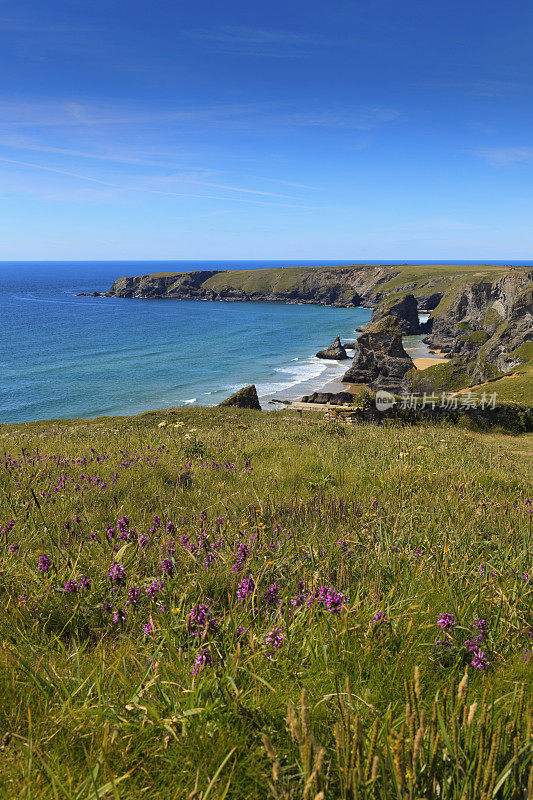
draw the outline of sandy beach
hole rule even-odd
[[[435,357],[421,357],[413,359],[413,363],[418,370],[423,370],[429,367],[442,363],[446,363],[450,360],[447,358],[433,356]]]

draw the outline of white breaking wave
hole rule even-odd
[[[318,378],[327,370],[328,366],[314,357],[305,362],[293,363],[289,366],[276,368],[275,372],[287,375],[287,379],[283,381],[264,382],[257,384],[258,397],[262,397],[291,389],[299,384],[303,384]]]
[[[198,398],[194,398],[183,401],[186,404],[192,404],[196,403],[197,399]]]

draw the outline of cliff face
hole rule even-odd
[[[124,298],[170,298],[234,302],[238,301],[308,303],[347,307],[364,306],[373,308],[372,324],[390,318],[398,323],[404,335],[430,331],[427,342],[459,360],[467,378],[482,379],[511,369],[521,360],[514,353],[521,345],[533,339],[532,299],[533,269],[466,266],[354,265],[346,267],[293,267],[252,270],[202,270],[186,273],[162,273],[121,278],[115,281],[109,291],[100,295]],[[418,311],[432,311],[429,322],[419,327]],[[429,381],[432,372],[426,372]]]
[[[430,345],[440,348],[454,357],[458,356],[472,358],[482,351],[486,359],[500,368],[505,370],[505,356],[502,360],[502,353],[509,353],[533,337],[531,290],[533,279],[533,270],[506,274],[493,280],[483,279],[472,282],[458,290],[445,295],[434,312],[432,332],[426,340]]]
[[[382,301],[374,308],[371,319],[371,324],[380,320],[388,316],[392,316],[396,318],[401,328],[404,335],[411,335],[418,334],[420,330],[417,301],[413,294],[407,294],[399,299],[395,299],[394,294],[390,302]]]
[[[402,340],[402,329],[393,316],[387,316],[370,326],[356,341],[353,363],[342,378],[343,382],[363,383],[368,384],[375,389],[384,389],[388,391],[397,391],[400,387],[404,375],[413,368],[413,362],[403,347]]]
[[[344,306],[357,306],[367,303],[380,283],[394,277],[394,271],[387,267],[356,267],[352,268],[297,268],[244,271],[203,271],[156,275],[147,275],[117,279],[105,295],[126,298],[162,298],[220,300],[230,301],[303,302]]]
[[[187,273],[180,273],[165,275],[146,275],[120,278],[115,281],[106,296],[112,296],[124,298],[147,298],[152,299],[169,297],[198,298],[201,294],[201,286],[208,279],[217,274],[217,271],[198,271]]]
[[[523,360],[514,352],[525,343],[533,341],[533,283],[521,291],[512,303],[508,312],[506,321],[497,327],[493,335],[480,349],[478,360],[480,368],[485,360],[496,366],[498,370],[505,372],[509,371],[519,364]]]

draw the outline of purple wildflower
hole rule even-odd
[[[244,636],[247,632],[248,628],[244,626],[238,626],[235,632],[235,634],[234,638],[236,639],[240,639],[244,637]]]
[[[210,652],[208,648],[201,650],[196,657],[193,665],[192,674],[196,676],[199,672],[203,672],[205,668],[212,665],[212,657]]]
[[[437,620],[437,625],[444,631],[453,631],[456,626],[456,621],[454,615],[448,613],[440,614]]]
[[[346,602],[346,596],[342,593],[338,592],[329,586],[321,586],[320,590],[316,598],[318,602],[323,602],[328,611],[338,612],[343,604]]]
[[[281,647],[285,638],[280,628],[276,627],[266,635],[265,644],[268,652],[267,655],[271,659],[275,651]]]
[[[154,626],[152,621],[150,619],[143,627],[143,632],[145,636],[149,636],[154,634],[155,632],[155,626]]]
[[[249,549],[244,543],[240,543],[237,548],[236,555],[236,560],[232,568],[232,573],[240,572],[249,554]]]
[[[309,592],[305,589],[305,585],[303,581],[299,580],[298,583],[298,587],[299,591],[296,595],[290,598],[290,604],[294,607],[299,607],[303,605],[308,600],[309,596]]]
[[[471,662],[471,665],[477,669],[482,670],[486,668],[489,664],[489,662],[482,650],[476,647],[477,648],[470,648],[473,655]]]
[[[278,603],[279,588],[277,584],[273,583],[266,591],[263,598],[266,605],[277,605]]]
[[[244,603],[246,602],[247,598],[253,594],[255,587],[255,582],[251,576],[242,580],[238,585],[237,592],[237,596],[239,600]]]
[[[124,584],[125,580],[125,570],[122,564],[116,561],[112,562],[108,571],[108,578],[110,582],[115,584],[120,585]]]
[[[122,609],[118,609],[114,612],[113,617],[113,623],[116,624],[120,623],[122,625],[126,619],[126,615]]]
[[[387,617],[386,612],[380,611],[381,612],[376,612],[373,618],[372,622],[372,626],[375,627],[379,625],[383,625],[388,623],[389,621]]]
[[[191,608],[188,620],[188,624],[191,635],[196,636],[201,636],[206,630],[216,630],[218,626],[217,621],[213,618],[208,605],[198,604]]]
[[[42,572],[46,572],[51,568],[52,563],[48,556],[43,554],[39,557],[38,562],[37,568]]]
[[[338,539],[337,544],[343,555],[351,555],[352,551],[347,540],[345,539]]]
[[[66,592],[73,593],[77,592],[80,588],[78,584],[75,580],[71,579],[68,579],[64,584],[64,589]]]
[[[171,558],[164,558],[161,562],[161,570],[164,575],[168,575],[169,577],[173,576],[175,571],[173,562]]]
[[[140,587],[136,586],[129,586],[127,593],[127,599],[126,603],[130,605],[135,606],[138,602],[140,598],[141,590],[140,592]]]
[[[154,580],[152,584],[146,588],[146,592],[148,596],[149,596],[151,600],[156,600],[157,596],[164,588],[164,584],[160,581]]]

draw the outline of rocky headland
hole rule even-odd
[[[374,387],[420,392],[468,386],[504,376],[524,364],[533,365],[533,269],[524,267],[503,267],[471,265],[354,265],[347,267],[294,267],[251,270],[199,270],[191,272],[150,274],[116,279],[108,292],[94,292],[91,296],[146,299],[178,299],[235,302],[244,301],[261,302],[309,303],[342,307],[368,307],[373,309],[371,321],[357,341],[354,362],[344,377],[345,381],[363,381]],[[423,333],[427,334],[425,342],[447,354],[451,362],[417,371],[401,344],[401,336]],[[337,340],[318,357],[340,359],[346,355],[341,342]],[[420,312],[430,314],[426,323],[419,324]]]

